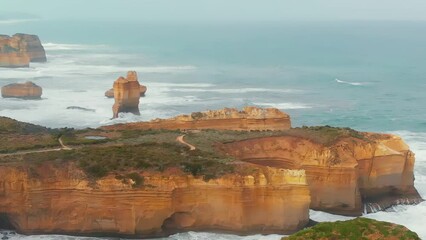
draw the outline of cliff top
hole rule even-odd
[[[241,111],[235,108],[226,108],[218,110],[210,110],[202,112],[194,112],[189,115],[180,115],[170,119],[156,119],[153,121],[168,121],[172,120],[185,121],[210,120],[215,119],[256,119],[279,118],[289,118],[289,115],[275,108],[262,108],[251,106],[247,106],[249,107],[244,107]]]

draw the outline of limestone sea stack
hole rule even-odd
[[[0,35],[0,67],[7,67],[11,68],[24,67],[29,67],[30,62],[47,62],[45,51],[40,41],[39,37],[35,35],[21,34],[16,34],[11,37],[6,35]]]
[[[156,119],[149,122],[140,122],[109,126],[104,127],[108,129],[168,129],[172,130],[179,129],[183,130],[188,129],[205,129],[228,130],[250,131],[253,130],[285,130],[291,128],[291,121],[289,115],[275,108],[245,107],[242,111],[234,108],[226,108],[219,110],[213,110],[202,112],[194,112],[189,115],[182,115],[168,119]]]
[[[29,81],[25,83],[16,83],[7,85],[3,87],[2,86],[1,93],[3,98],[12,98],[33,99],[40,99],[42,94],[42,88],[39,86],[30,81]]]
[[[137,73],[134,71],[129,71],[126,78],[120,77],[115,81],[113,86],[115,102],[113,106],[113,118],[117,118],[120,112],[129,112],[138,115],[140,114],[139,109],[140,87],[138,80]]]
[[[110,89],[105,92],[105,97],[110,98],[114,98],[114,89],[112,88]],[[146,90],[147,92],[147,87],[143,85],[140,85],[140,96],[145,96]]]

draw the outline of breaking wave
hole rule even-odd
[[[289,102],[281,103],[272,103],[258,102],[254,102],[253,104],[258,106],[265,107],[272,107],[280,109],[306,109],[311,108],[313,107],[303,103],[293,103]]]
[[[338,83],[350,85],[355,86],[363,86],[368,85],[371,83],[365,82],[352,82],[340,80],[336,78],[335,81]]]

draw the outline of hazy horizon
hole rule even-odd
[[[79,0],[69,1],[47,0],[32,1],[22,0],[1,2],[0,19],[4,23],[11,23],[17,19],[70,20],[86,20],[139,21],[208,22],[251,21],[374,21],[426,21],[426,2],[419,0],[404,1],[394,0],[378,0],[373,2],[365,0],[353,2],[341,0],[306,1],[288,0],[269,0],[265,1],[253,0],[249,1],[235,0],[231,1],[221,0],[183,0],[179,1],[161,0]]]

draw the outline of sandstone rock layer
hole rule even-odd
[[[25,166],[0,166],[0,213],[5,223],[11,225],[21,233],[32,234],[50,233],[117,236],[134,237],[145,237],[162,236],[181,231],[194,230],[218,230],[239,233],[289,233],[300,229],[308,223],[310,198],[304,171],[297,171],[263,168],[256,175],[228,175],[207,182],[202,179],[182,174],[170,175],[155,173],[144,173],[144,186],[135,188],[111,175],[95,182],[88,180],[84,173],[77,169],[71,163],[60,167],[45,163],[32,168]]]
[[[232,108],[226,108],[219,110],[200,112],[195,112],[189,115],[183,115],[168,119],[156,119],[149,122],[142,122],[119,125],[107,126],[106,129],[172,129],[206,129],[229,130],[240,130],[244,131],[255,130],[285,130],[291,128],[291,123],[289,115],[274,108],[245,107],[242,111]]]
[[[25,83],[19,84],[21,83],[11,84],[7,85],[1,88],[1,91],[2,97],[7,98],[12,98],[33,99],[40,99],[42,94],[42,88],[30,81]]]
[[[364,139],[354,138],[355,137],[341,139],[328,146],[301,137],[289,136],[265,137],[228,143],[221,146],[222,150],[243,161],[269,166],[292,169],[305,169],[311,193],[311,208],[334,213],[348,215],[359,215],[365,212],[374,212],[398,204],[408,204],[419,203],[422,199],[414,187],[414,177],[413,173],[414,161],[414,155],[400,137],[392,135],[364,133]]]
[[[111,89],[107,90],[104,95],[106,96],[104,97],[110,98],[114,98],[114,90],[112,87]],[[143,85],[140,85],[140,96],[145,96],[146,90],[147,92],[147,87]]]
[[[45,51],[41,43],[39,38],[35,35],[21,34],[16,34],[11,37],[4,35],[0,35],[0,67],[28,67],[30,62],[47,62]]]
[[[128,71],[127,78],[121,77],[116,80],[113,85],[114,95],[115,102],[113,106],[113,118],[117,118],[120,112],[129,112],[138,115],[140,114],[139,109],[140,87],[137,76],[137,73],[133,71]]]

